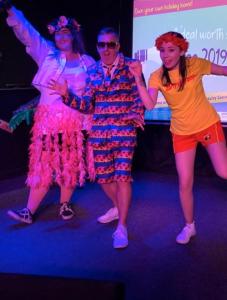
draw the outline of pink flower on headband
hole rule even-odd
[[[80,30],[80,25],[75,19],[64,17],[66,16],[61,16],[57,19],[56,19],[47,26],[48,30],[50,34],[54,34],[55,32],[60,30],[65,27],[75,29],[78,33]]]
[[[57,24],[60,28],[65,27],[68,25],[69,20],[64,16],[60,16],[58,22],[58,24]]]

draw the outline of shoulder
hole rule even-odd
[[[187,58],[187,69],[189,73],[195,73],[199,75],[207,75],[211,74],[211,67],[212,63],[208,60],[201,58],[197,57]]]
[[[47,46],[49,49],[49,51],[56,52],[57,50],[56,46],[55,46],[54,42],[48,39],[45,39]]]
[[[59,58],[61,55],[61,51],[57,48],[56,47],[54,43],[52,41],[46,40],[47,46],[47,51],[46,56],[47,56],[52,59],[59,59]]]
[[[86,65],[88,68],[94,65],[96,62],[92,57],[86,54],[82,54],[84,55],[81,55],[81,57],[84,61]]]
[[[210,61],[199,57],[193,56],[195,57],[186,58],[186,61],[187,67],[198,67],[206,65],[210,65],[211,63]]]
[[[162,75],[163,70],[162,67],[160,67],[154,71],[150,74],[150,77],[160,79]]]
[[[88,73],[92,73],[96,72],[99,67],[99,62],[94,61],[88,68]]]
[[[101,71],[100,64],[99,62],[95,62],[94,64],[90,65],[87,69],[87,73],[89,77],[89,80],[94,81],[96,81],[98,77],[99,78],[100,77],[102,73]]]
[[[155,71],[151,73],[148,81],[148,87],[151,88],[159,89],[162,85],[161,79],[162,75],[162,67],[159,67],[161,68],[155,70]]]

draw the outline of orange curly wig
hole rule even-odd
[[[175,45],[176,46],[180,47],[180,49],[186,52],[187,52],[189,46],[189,42],[180,34],[176,32],[168,32],[161,35],[156,39],[155,44],[156,47],[159,51],[163,42],[167,43],[169,42]]]

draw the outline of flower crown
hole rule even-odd
[[[179,48],[185,52],[187,52],[189,45],[188,41],[183,37],[182,38],[177,36],[177,34],[169,32],[158,37],[155,42],[155,46],[159,51],[163,42],[167,43],[169,42],[175,45],[176,46],[181,47]]]
[[[67,28],[76,30],[78,33],[80,30],[81,25],[74,19],[72,18],[68,18],[65,16],[60,16],[60,17],[56,19],[50,23],[48,24],[47,28],[50,34],[53,34],[58,31],[62,29],[63,28]]]

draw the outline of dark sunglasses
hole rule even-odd
[[[105,48],[105,46],[110,49],[115,49],[118,44],[117,42],[97,42],[97,46],[100,50],[101,49]]]

